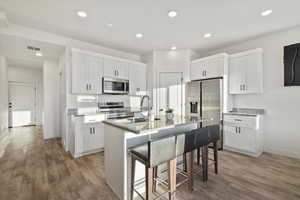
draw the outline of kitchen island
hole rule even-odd
[[[131,162],[130,149],[137,146],[144,144],[150,140],[157,138],[182,133],[197,128],[203,120],[199,117],[175,116],[173,120],[168,120],[163,116],[158,120],[139,122],[133,118],[129,119],[109,120],[103,121],[104,125],[104,136],[105,146],[104,150],[105,154],[105,172],[106,182],[121,200],[125,200],[129,199],[130,193]],[[144,165],[138,162],[136,166],[136,172],[135,181],[140,180],[145,177],[144,173],[145,171]]]

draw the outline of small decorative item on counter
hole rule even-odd
[[[173,109],[169,108],[165,110],[166,115],[166,119],[169,120],[173,120],[174,116],[173,111]]]

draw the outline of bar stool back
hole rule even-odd
[[[145,165],[146,183],[146,200],[150,200],[152,197],[153,187],[153,169],[159,165],[164,163],[168,163],[168,175],[169,199],[175,199],[176,181],[176,139],[175,135],[170,137],[162,138],[154,140],[155,141],[150,141],[145,145],[140,146],[132,149],[131,152],[132,157],[132,161],[131,190],[131,199],[133,199],[133,195],[134,191],[141,197],[143,196],[139,192],[135,190],[134,186],[135,176],[135,168],[136,160],[138,160]]]

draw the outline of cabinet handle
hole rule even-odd
[[[237,127],[235,127],[235,131],[237,134],[238,130],[237,132]]]
[[[240,91],[242,91],[242,85],[240,85]]]
[[[239,126],[238,131],[239,129],[239,133],[241,133],[241,128]]]
[[[205,76],[207,76],[207,71],[205,69]]]
[[[90,134],[92,134],[92,128],[90,128]]]
[[[244,83],[244,91],[246,91],[246,85]]]
[[[88,90],[88,84],[86,84],[86,90]]]
[[[94,130],[94,135],[95,133],[95,127],[93,128]]]
[[[117,69],[117,76],[119,76],[119,71]]]

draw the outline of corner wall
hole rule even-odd
[[[7,63],[5,58],[1,56],[0,57],[0,134],[1,136],[2,132],[8,128],[8,88],[7,69]]]
[[[43,67],[43,79],[44,93],[43,97],[44,101],[43,124],[43,130],[44,136],[43,134],[44,139],[46,139],[60,137],[59,118],[59,70],[58,63],[53,61],[45,61]]]

